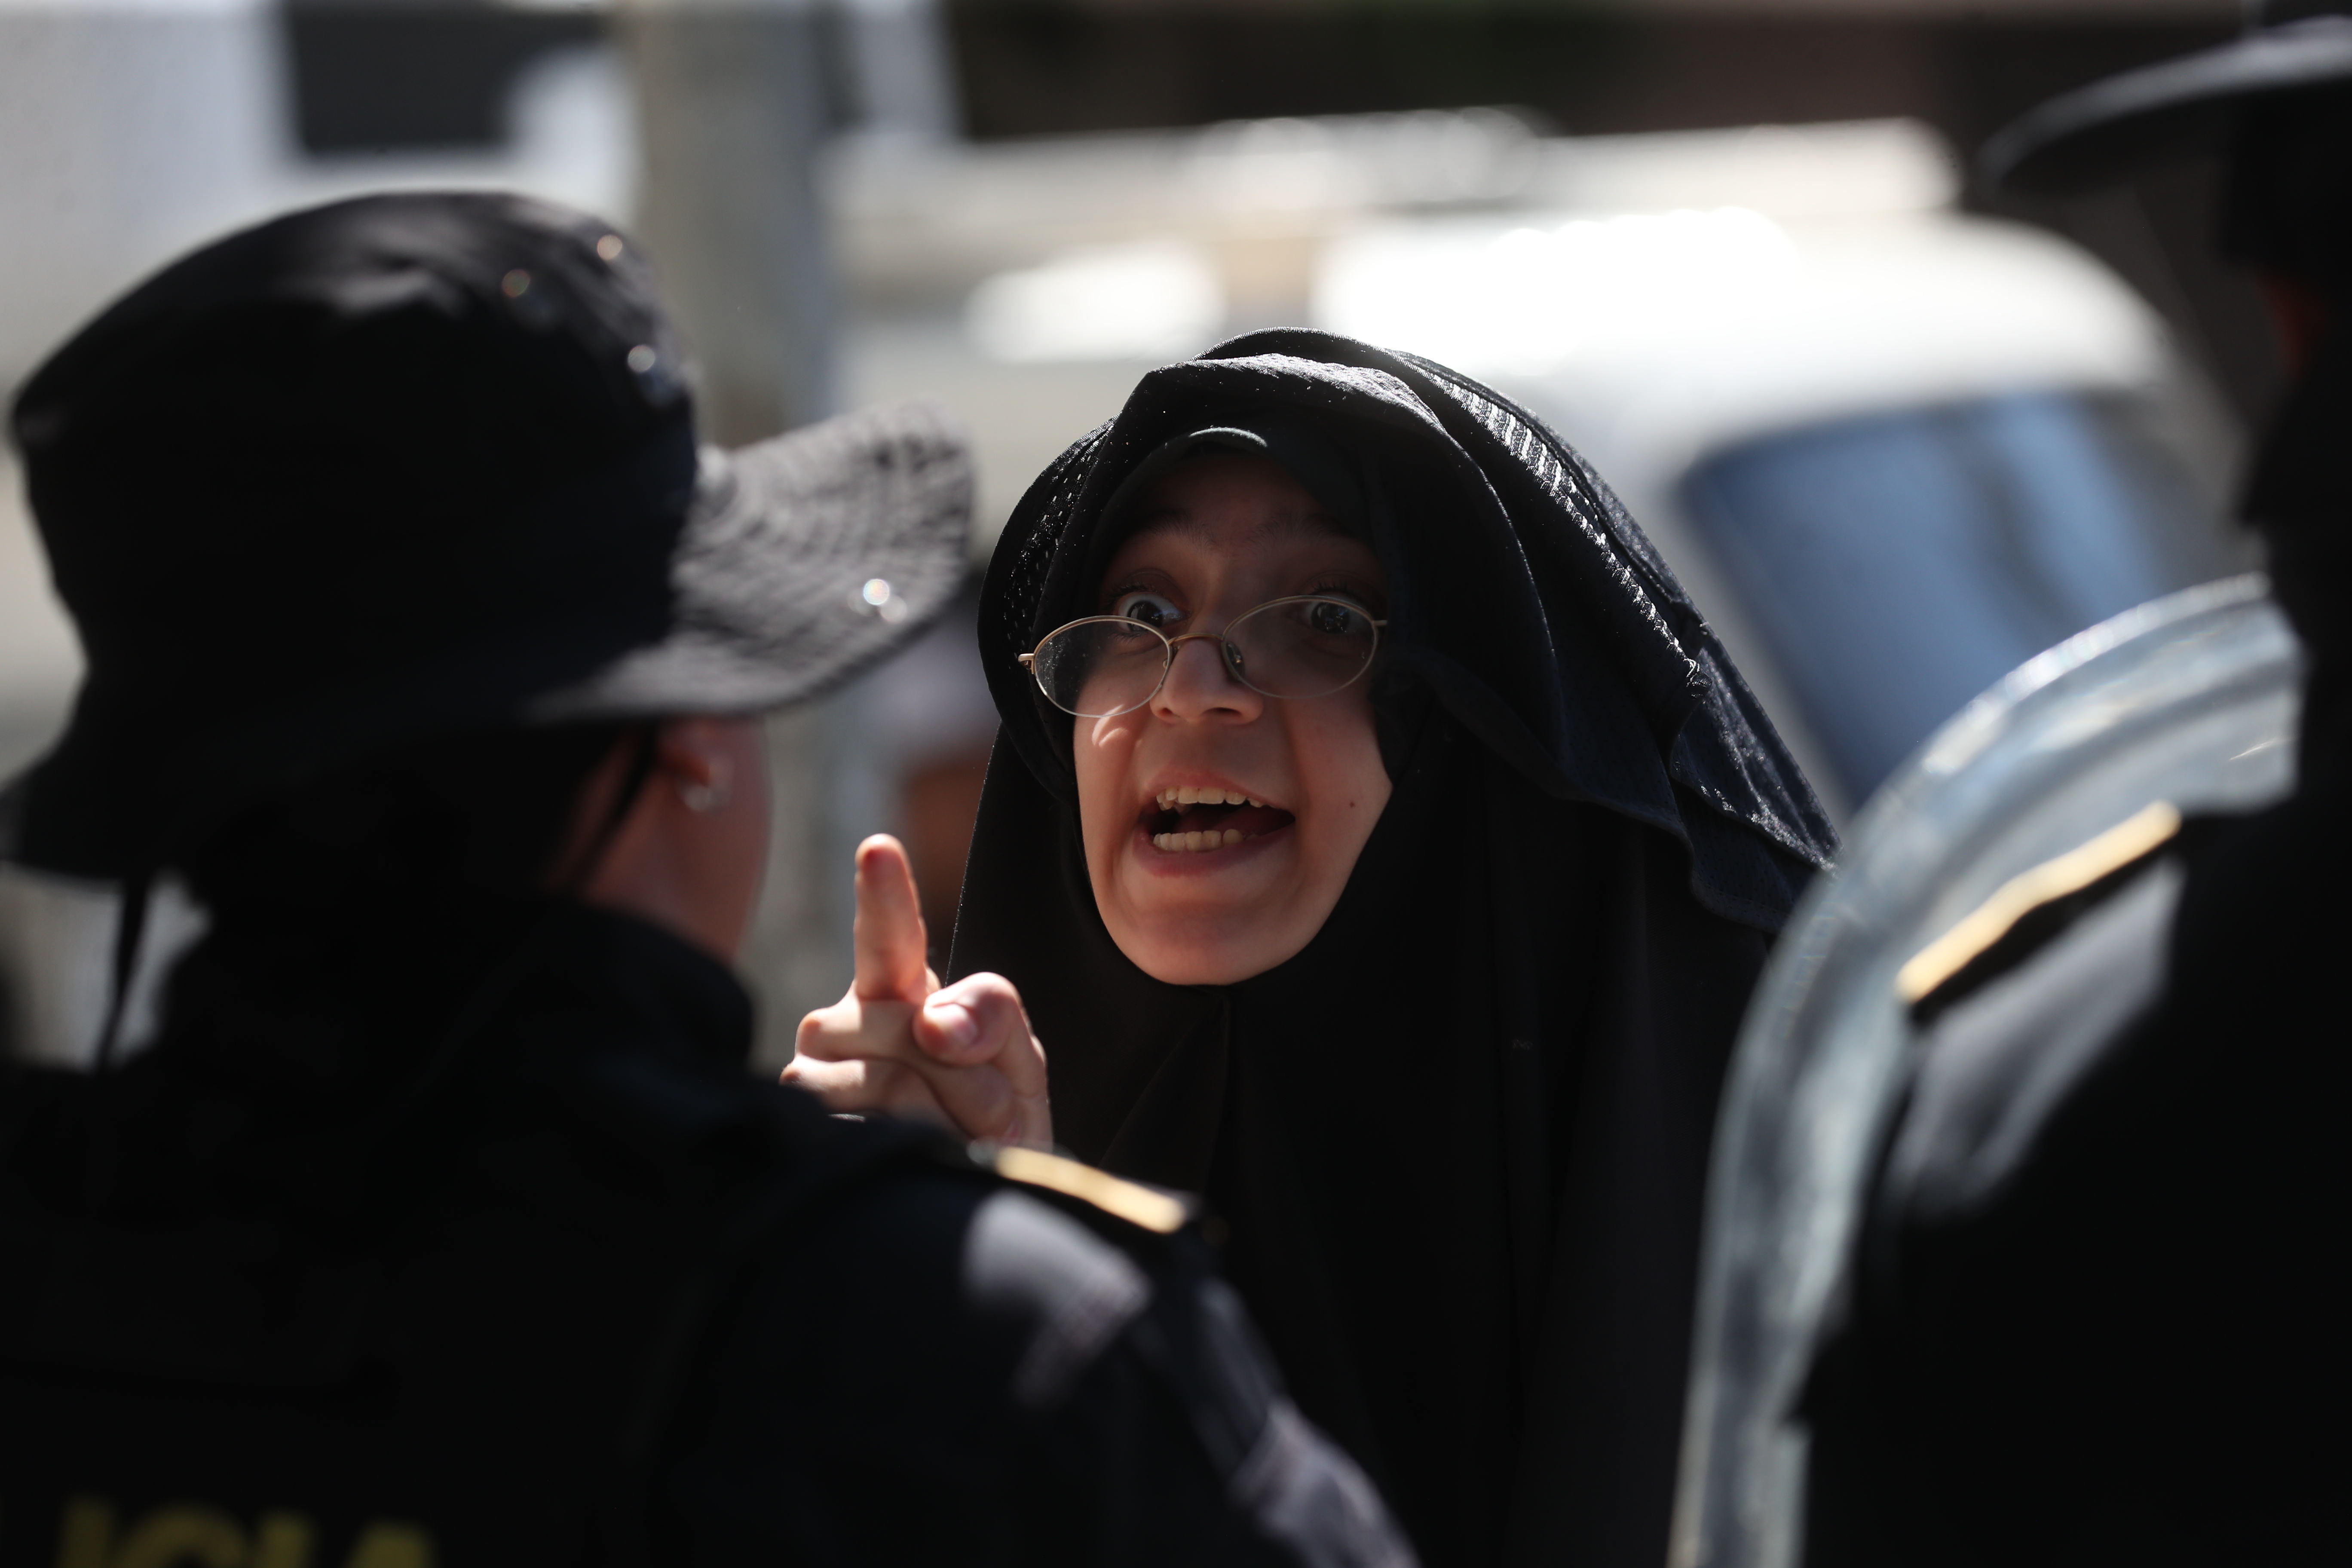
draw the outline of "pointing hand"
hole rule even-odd
[[[798,1031],[795,1059],[782,1079],[816,1093],[835,1111],[878,1112],[930,1119],[971,1138],[1049,1148],[1053,1141],[1045,1061],[1013,984],[1000,975],[980,973],[942,989],[925,962],[927,935],[912,874],[903,846],[887,835],[862,842],[856,854],[856,978],[839,1004],[807,1014]]]

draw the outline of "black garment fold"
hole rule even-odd
[[[1014,1187],[921,1124],[830,1119],[812,1097],[746,1077],[751,999],[717,959],[646,922],[557,900],[446,900],[364,915],[244,910],[219,922],[176,970],[161,1041],[111,1073],[0,1067],[0,1563],[58,1561],[58,1520],[94,1504],[139,1528],[152,1508],[202,1506],[236,1541],[244,1517],[292,1521],[325,1563],[367,1558],[350,1543],[369,1521],[394,1520],[440,1563],[1192,1564],[1412,1568],[1362,1477],[1297,1416],[1192,1235],[1160,1236],[1045,1189]]]

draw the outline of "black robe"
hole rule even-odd
[[[949,967],[1004,973],[1020,987],[1051,1059],[1056,1132],[1080,1156],[1132,1177],[1203,1192],[1226,1234],[1225,1260],[1302,1405],[1368,1466],[1432,1565],[1517,1562],[1654,1568],[1663,1559],[1681,1416],[1705,1172],[1717,1085],[1768,942],[1833,841],[1822,809],[1723,652],[1624,510],[1578,457],[1532,416],[1443,367],[1317,332],[1256,333],[1146,377],[1118,418],[1076,444],[1027,492],[994,554],[982,603],[982,653],[1003,725],[984,792]],[[1171,438],[1217,425],[1291,431],[1276,456],[1381,555],[1392,603],[1372,699],[1393,794],[1331,918],[1299,955],[1238,985],[1181,987],[1151,980],[1118,952],[1095,910],[1081,849],[1067,716],[1045,703],[1015,659],[1055,626],[1090,613],[1116,531],[1099,525],[1122,480]]]

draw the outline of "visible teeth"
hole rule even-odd
[[[1155,798],[1158,808],[1164,811],[1192,805],[1240,806],[1263,806],[1264,802],[1237,791],[1216,786],[1184,785],[1162,790]]]
[[[1164,852],[1180,853],[1211,850],[1236,846],[1244,842],[1245,836],[1238,829],[1226,828],[1152,834],[1150,841],[1155,847]]]

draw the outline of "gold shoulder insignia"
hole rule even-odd
[[[1992,947],[2034,910],[2080,891],[2160,847],[2179,832],[2183,817],[2171,803],[2157,802],[2078,847],[2011,879],[1972,912],[1911,958],[1896,974],[1896,992],[1906,1006],[1917,1005]]]
[[[1177,1197],[1115,1176],[1076,1161],[1020,1146],[1006,1145],[995,1150],[992,1163],[999,1174],[1016,1183],[1045,1189],[1085,1202],[1136,1226],[1161,1234],[1172,1234],[1181,1229],[1190,1216],[1187,1205]]]

